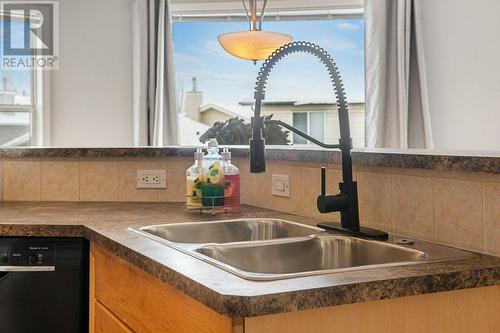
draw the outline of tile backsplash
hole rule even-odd
[[[432,241],[500,256],[500,174],[432,170],[370,167],[354,166],[354,175],[358,185],[361,224],[406,236]],[[339,213],[321,214],[316,210],[316,198],[320,190],[320,164],[282,161],[269,162],[266,174],[249,174],[246,160],[236,161],[242,172],[242,198],[244,202],[266,208],[307,216],[319,219],[338,222],[340,218]],[[287,174],[291,175],[290,199],[273,197],[269,188],[271,173]],[[327,189],[330,194],[338,191],[337,184],[341,178],[340,165],[327,164]]]
[[[1,177],[1,198],[5,201],[108,201],[179,202],[184,200],[185,188],[185,171],[192,163],[191,159],[179,158],[163,159],[154,159],[109,160],[103,159],[96,160],[78,159],[45,159],[31,160],[21,159],[0,161]],[[167,189],[136,189],[136,173],[137,169],[167,169]]]
[[[361,224],[367,226],[375,227],[399,234],[493,254],[500,255],[500,174],[392,168],[354,167],[354,175],[358,183]],[[6,159],[0,162],[0,198],[5,201],[127,201],[164,202],[182,202],[185,198],[185,170],[193,163],[191,158],[176,157],[163,159],[158,158],[78,159]],[[320,190],[320,163],[311,162],[269,161],[266,174],[249,174],[247,159],[237,159],[233,162],[241,169],[242,201],[247,204],[328,221],[340,221],[339,213],[319,214],[316,208],[316,198]],[[136,189],[136,173],[136,169],[167,169],[167,189]],[[271,196],[271,178],[272,174],[290,175],[290,198]],[[342,174],[339,165],[327,164],[327,189],[329,193],[335,193]]]

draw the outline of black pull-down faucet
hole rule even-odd
[[[281,47],[271,54],[263,64],[259,72],[254,95],[255,99],[255,113],[252,119],[252,137],[250,141],[250,172],[255,173],[265,172],[265,151],[264,126],[268,124],[279,125],[324,148],[333,149],[340,149],[341,153],[342,174],[343,180],[339,185],[339,193],[334,195],[326,195],[326,168],[321,168],[321,193],[317,199],[317,206],[320,213],[340,212],[341,218],[341,223],[322,223],[317,225],[327,230],[364,238],[384,240],[388,239],[388,234],[382,231],[360,226],[359,219],[357,184],[353,179],[351,154],[352,142],[350,137],[349,118],[346,99],[342,82],[337,66],[329,54],[322,48],[310,42],[294,42]],[[326,66],[333,84],[336,95],[340,127],[340,135],[339,144],[326,144],[297,129],[290,125],[278,120],[266,120],[260,114],[262,103],[265,97],[266,84],[272,69],[281,59],[288,55],[297,52],[309,53],[315,56]]]

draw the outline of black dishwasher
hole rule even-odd
[[[11,237],[0,237],[0,333],[79,333],[88,332],[88,241],[79,238]]]

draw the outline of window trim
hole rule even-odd
[[[320,10],[316,11],[277,12],[268,12],[265,17],[265,21],[289,21],[312,20],[322,20],[329,19],[327,20],[344,19],[358,19],[363,18],[363,10],[358,10],[350,12],[342,12],[327,10]],[[248,21],[246,15],[242,13],[230,13],[219,12],[215,13],[182,13],[172,14],[172,18],[174,22],[242,22]]]
[[[6,112],[4,113],[11,112],[21,113],[26,112],[32,112],[33,108],[32,105],[16,105],[0,104],[0,112]]]
[[[31,105],[14,105],[0,104],[0,112],[12,112],[29,113],[29,146],[45,146],[50,145],[50,110],[48,103],[43,103],[49,101],[49,91],[48,89],[50,80],[48,72],[38,68],[34,68],[30,70],[31,74],[31,88],[30,92],[31,100]],[[25,16],[20,16],[18,15],[13,17],[14,20],[24,20]],[[6,16],[5,12],[0,11],[0,18]],[[31,17],[31,19],[38,19],[38,17]],[[34,52],[32,56],[36,56]],[[49,121],[45,121],[47,118]]]
[[[320,11],[324,13],[327,11],[332,15],[345,13],[352,14],[356,11],[359,15],[364,9],[364,0],[316,0],[313,2],[305,2],[302,0],[281,0],[279,1],[273,1],[267,5],[266,17],[268,20],[272,13],[276,13],[280,16],[292,12],[309,12]],[[235,14],[244,15],[241,1],[237,0],[230,1],[224,0],[207,1],[205,0],[172,0],[172,15],[187,17],[191,15],[198,15],[198,16],[218,14],[231,15]]]
[[[364,19],[364,6],[362,0],[360,5],[355,4],[340,6],[324,6],[308,10],[301,8],[286,9],[282,11],[270,10],[266,11],[265,21],[295,21],[318,20],[331,20],[360,19]],[[203,7],[197,8],[197,10],[180,10],[178,6],[180,4],[173,2],[172,16],[173,22],[243,22],[247,21],[247,17],[241,9],[237,10],[225,9],[224,7],[216,8],[222,3],[212,3],[209,10]],[[291,110],[292,118],[294,113],[307,113],[307,133],[310,134],[310,113],[317,113],[321,112],[323,115],[323,141],[327,136],[327,111],[323,110],[319,111],[295,111]],[[306,144],[294,144],[294,134],[291,132],[290,144],[296,147],[310,147],[312,144],[308,139]],[[238,5],[241,6],[241,1]]]
[[[362,1],[347,0],[342,4],[332,4],[331,0],[327,2],[313,6],[302,6],[290,1],[283,1],[277,5],[269,7],[266,11],[264,21],[283,21],[306,20],[343,19],[358,19],[364,17],[364,6]],[[247,21],[247,17],[243,9],[240,1],[234,3],[212,3],[208,6],[205,4],[193,2],[185,4],[179,3],[174,3],[171,15],[174,22],[179,21],[193,22],[228,21],[242,22]]]

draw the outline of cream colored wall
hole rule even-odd
[[[110,0],[106,1],[96,0],[59,0],[59,30],[60,59],[59,70],[50,72],[50,118],[51,147],[128,147],[133,145],[133,103],[132,99],[133,89],[132,50],[132,0]]]
[[[500,144],[500,113],[498,107],[500,100],[500,77],[498,73],[498,60],[500,56],[500,43],[491,41],[498,40],[500,4],[498,0],[457,1],[453,0],[420,0],[419,5],[422,31],[421,36],[427,81],[427,88],[434,147],[441,150],[498,151]]]
[[[358,182],[361,220],[362,225],[380,228],[395,233],[488,253],[500,256],[500,174],[494,174],[413,169],[375,168],[354,166],[354,175]],[[0,193],[4,201],[133,201],[156,202],[181,202],[185,200],[185,171],[192,163],[192,158],[144,159],[12,159],[0,161]],[[319,163],[305,162],[269,161],[266,174],[249,174],[247,159],[237,159],[233,162],[241,169],[242,201],[247,204],[328,221],[339,221],[339,213],[320,215],[316,208],[316,198],[320,190]],[[136,169],[167,169],[167,189],[136,189]],[[285,174],[290,176],[290,198],[271,196],[271,174]],[[337,192],[336,184],[340,181],[341,175],[338,164],[327,164],[328,193]]]

